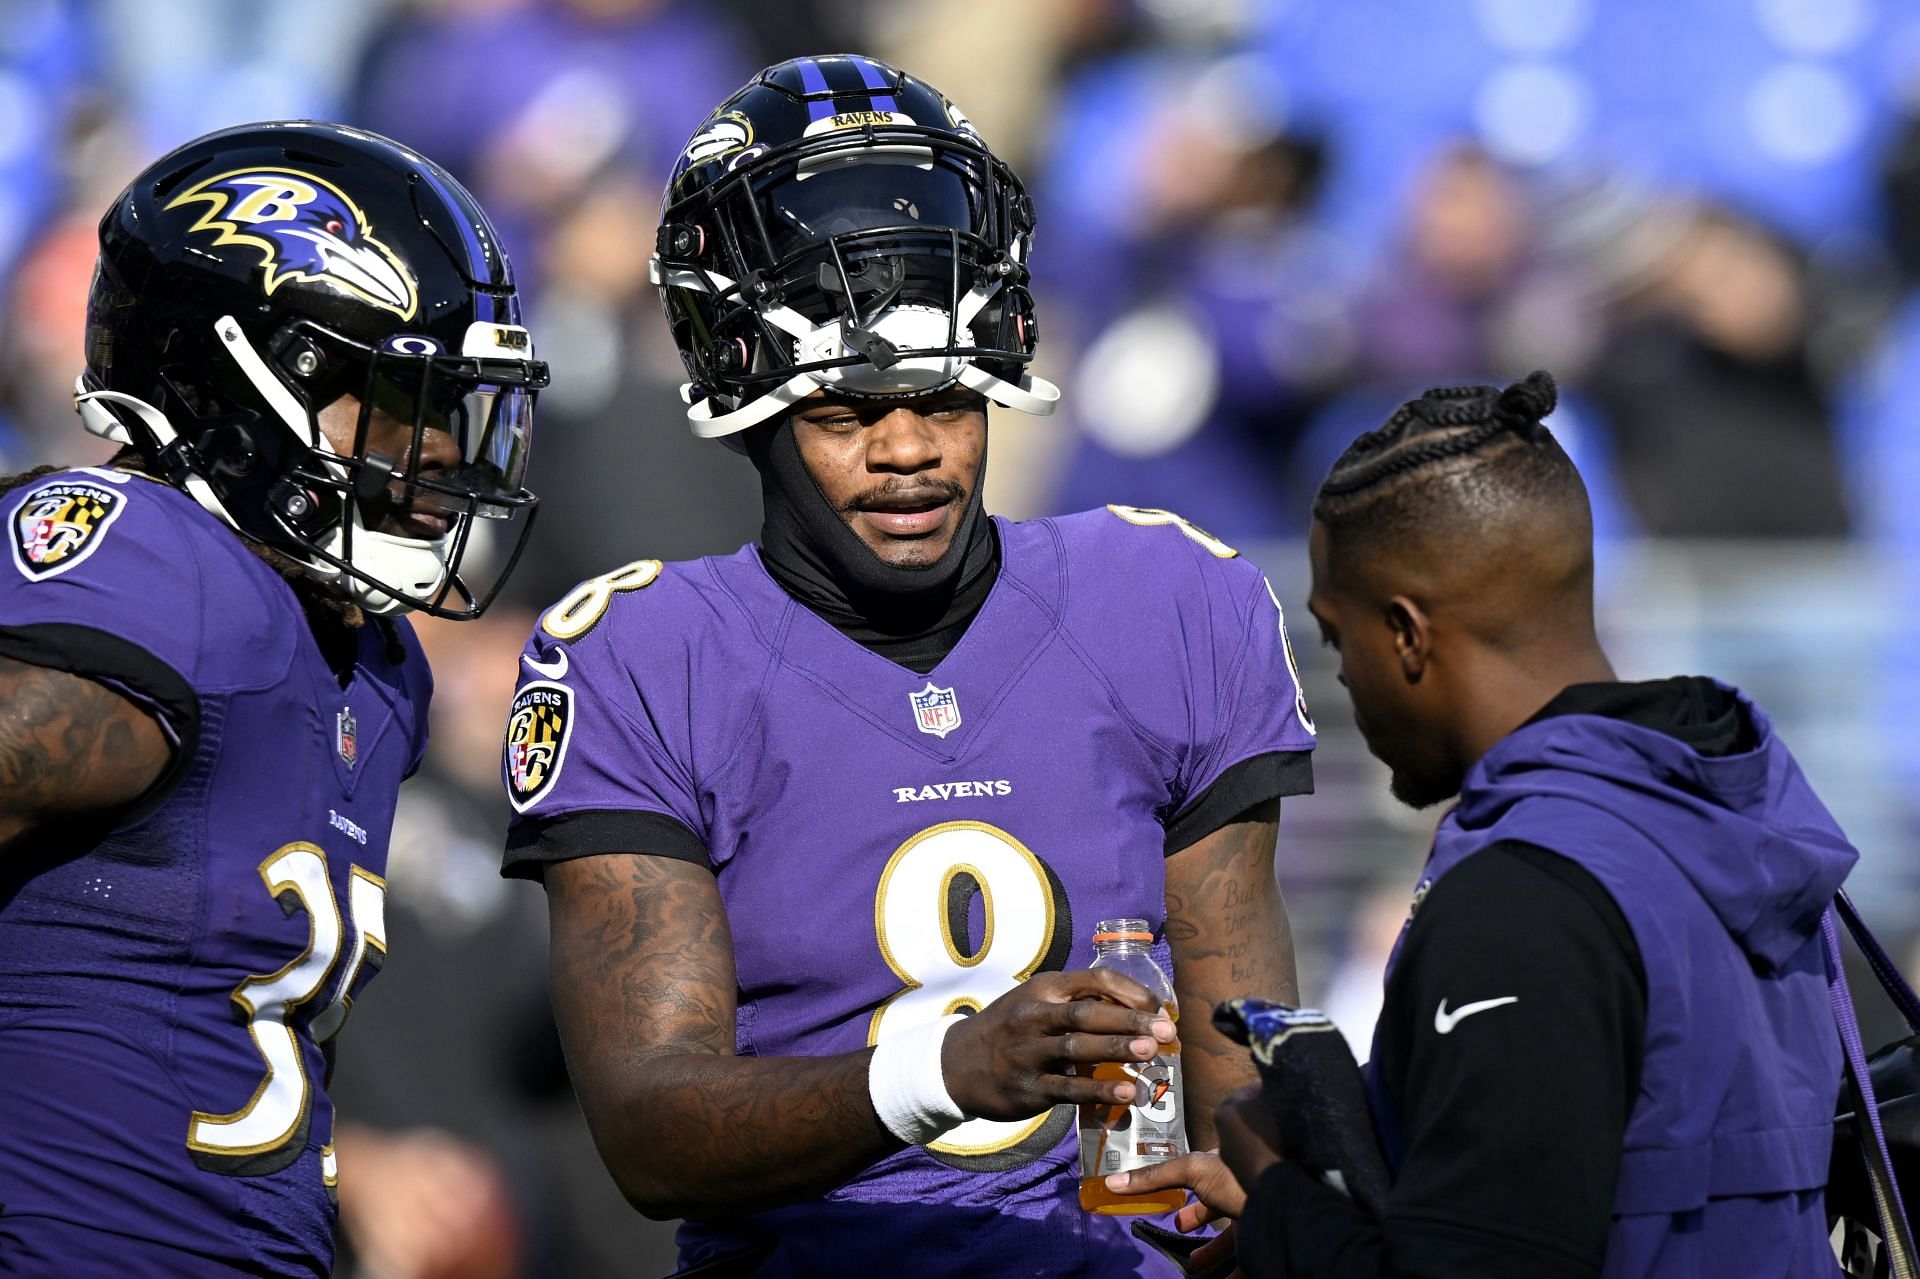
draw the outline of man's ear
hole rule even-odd
[[[1396,652],[1404,677],[1409,684],[1419,683],[1429,661],[1432,633],[1429,619],[1419,605],[1404,595],[1392,597],[1386,606],[1385,619],[1392,633]]]

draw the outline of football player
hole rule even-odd
[[[1123,1218],[1082,1211],[1073,1102],[1147,1103],[1130,1082],[1091,1078],[1091,1063],[1147,1061],[1178,1038],[1190,1132],[1207,1142],[1212,1105],[1252,1069],[1207,1022],[1213,1000],[1245,988],[1294,987],[1292,948],[1273,866],[1280,797],[1309,789],[1313,730],[1300,699],[1278,605],[1260,571],[1200,528],[1168,512],[1115,507],[1021,524],[988,517],[981,506],[990,406],[1048,413],[1058,391],[1027,371],[1037,335],[1027,267],[1035,212],[1021,185],[954,104],[925,83],[867,57],[801,58],[768,68],[716,109],[684,149],[667,192],[654,269],[686,368],[693,430],[737,446],[760,471],[763,534],[736,554],[668,565],[640,558],[581,584],[545,613],[525,653],[506,744],[505,779],[515,809],[506,872],[545,879],[553,927],[553,998],[574,1081],[607,1166],[630,1201],[651,1217],[682,1217],[682,1263],[759,1266],[758,1274],[1146,1274],[1167,1263],[1135,1246]],[[1145,917],[1179,1000],[1167,1011],[1130,980],[1089,967],[1096,923]]]
[[[535,392],[547,379],[519,315],[512,273],[484,213],[442,168],[387,139],[330,124],[297,121],[230,128],[185,145],[142,172],[104,215],[76,402],[86,428],[123,446],[108,465],[37,472],[5,482],[6,560],[0,579],[0,1273],[32,1275],[326,1276],[333,1260],[333,1116],[325,1088],[330,1045],[385,953],[382,878],[397,788],[423,755],[430,674],[403,613],[477,616],[514,560],[535,503],[522,486]]]

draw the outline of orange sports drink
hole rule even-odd
[[[1160,1214],[1173,1211],[1187,1202],[1187,1193],[1178,1187],[1142,1195],[1117,1195],[1104,1185],[1106,1175],[1146,1167],[1187,1153],[1178,1041],[1165,1046],[1151,1062],[1099,1063],[1091,1069],[1093,1079],[1133,1080],[1137,1092],[1132,1104],[1080,1106],[1079,1123],[1082,1175],[1078,1197],[1083,1210],[1104,1214]],[[1092,966],[1116,968],[1158,995],[1171,1018],[1178,1022],[1177,1002],[1170,983],[1147,949],[1153,937],[1144,919],[1101,920],[1094,935],[1096,953]]]

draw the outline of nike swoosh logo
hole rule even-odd
[[[522,660],[533,671],[546,678],[557,681],[565,678],[568,670],[569,660],[566,650],[562,649],[551,662],[541,662],[528,655],[523,655]]]
[[[1449,1012],[1445,997],[1441,1000],[1434,1017],[1434,1028],[1441,1035],[1450,1034],[1461,1021],[1468,1017],[1493,1008],[1518,1002],[1518,997],[1508,996],[1469,1003]]]

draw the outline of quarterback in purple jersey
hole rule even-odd
[[[1243,988],[1293,988],[1293,958],[1273,864],[1280,797],[1309,789],[1312,736],[1274,596],[1259,571],[1197,526],[1164,511],[1117,507],[1017,524],[982,513],[988,404],[1047,413],[1059,393],[1027,371],[1036,333],[1026,265],[1034,211],[1019,183],[953,104],[925,83],[869,59],[842,54],[775,65],[718,108],[687,145],[667,194],[654,269],[688,373],[693,429],[741,448],[762,475],[762,537],[734,554],[675,564],[639,559],[583,583],[545,613],[526,651],[505,745],[504,778],[515,809],[506,872],[545,880],[553,923],[554,1004],[572,1076],[604,1159],[627,1198],[651,1217],[682,1217],[682,1263],[705,1274],[1142,1275],[1170,1272],[1117,1218],[1080,1209],[1073,1102],[1150,1103],[1131,1083],[1092,1079],[1088,1064],[1150,1060],[1177,1032],[1142,986],[1089,964],[1098,920],[1145,917],[1176,987],[1189,1131],[1207,1144],[1214,1101],[1252,1077],[1250,1062],[1207,1024],[1212,1001]]]
[[[137,177],[104,215],[76,402],[86,428],[123,446],[107,466],[41,470],[0,483],[7,546],[0,569],[0,1276],[323,1276],[332,1272],[334,1219],[330,1044],[385,955],[383,870],[398,786],[423,757],[430,673],[403,612],[477,616],[513,559],[535,501],[521,486],[535,390],[547,379],[519,317],[511,273],[482,211],[439,166],[383,138],[329,124],[295,121],[230,128],[176,149]],[[497,530],[487,582],[467,565],[482,516]]]

